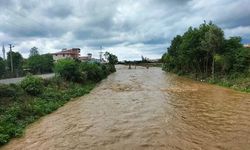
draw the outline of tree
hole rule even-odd
[[[214,24],[210,23],[210,27],[208,31],[208,32],[205,33],[205,38],[202,42],[201,40],[202,46],[207,53],[211,55],[212,59],[212,67],[211,65],[212,75],[214,79],[215,67],[215,57],[216,53],[220,53],[221,48],[222,49],[224,38],[224,34],[222,30]]]
[[[12,56],[13,68],[16,73],[20,72],[22,69],[23,62],[23,58],[21,54],[19,52],[15,52],[11,51],[13,52],[8,52],[7,55],[7,65],[10,71],[11,69],[11,61],[10,54],[12,54]]]
[[[250,75],[250,48],[239,48],[237,52],[236,53],[235,58],[235,62],[233,66],[234,71],[237,72],[241,72],[241,73],[246,72],[248,72],[246,73]]]
[[[32,47],[30,50],[30,52],[29,57],[37,55],[39,55],[38,48],[36,47]]]
[[[5,61],[0,57],[0,78],[3,76],[6,70],[4,69],[6,69],[5,65]]]
[[[246,74],[246,76],[250,76],[250,49],[243,48],[240,37],[230,37],[229,39],[225,39],[224,34],[221,28],[220,28],[211,22],[208,24],[204,23],[199,26],[199,28],[194,28],[190,27],[183,35],[178,35],[174,37],[168,50],[162,57],[164,64],[164,68],[162,69],[180,74],[194,74],[203,78],[212,76],[214,80],[216,74],[218,78],[219,77],[230,77],[230,76],[234,77],[234,74]]]
[[[43,54],[45,55],[36,55],[29,57],[27,61],[27,65],[31,70],[32,73],[47,73],[52,72],[53,67],[54,63],[53,65],[53,59],[52,55],[48,54]]]
[[[106,58],[107,56],[107,59],[109,63],[109,64],[114,65],[118,63],[118,59],[117,56],[108,52],[105,52],[104,56],[105,55]]]

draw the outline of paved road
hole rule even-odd
[[[22,77],[18,78],[14,78],[4,79],[0,80],[0,83],[3,84],[20,83],[18,82],[21,82],[24,78],[25,77]],[[54,73],[49,74],[35,75],[43,78],[50,78],[54,76]]]

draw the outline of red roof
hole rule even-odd
[[[60,54],[58,55],[63,54],[68,54],[79,55],[79,53],[75,52],[57,52],[55,53],[51,53],[52,55],[56,54]]]
[[[61,55],[65,54],[76,55],[80,55],[80,48],[71,48],[73,49],[63,50],[59,52],[53,53],[51,54],[53,55]]]

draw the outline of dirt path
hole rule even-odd
[[[45,117],[28,127],[25,135],[21,138],[13,140],[1,149],[6,150],[17,150],[24,149],[26,150],[83,149],[156,149],[233,149],[246,150],[250,148],[250,95],[215,86],[200,83],[170,75],[164,72],[159,68],[153,68],[147,69],[139,67],[129,70],[123,66],[118,66],[117,72],[111,75],[89,94],[67,104],[55,112]]]

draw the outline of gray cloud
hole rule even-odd
[[[69,17],[69,16],[74,14],[72,14],[73,12],[73,7],[72,7],[69,5],[65,5],[59,4],[61,5],[57,5],[56,7],[52,5],[48,7],[44,10],[44,14],[49,17],[52,18],[61,18],[63,19]]]
[[[24,1],[16,0],[0,0],[0,6],[1,10],[0,17],[0,43],[16,43],[15,50],[22,52],[26,57],[30,47],[37,46],[42,53],[53,52],[66,47],[81,47],[84,53],[92,52],[97,54],[97,50],[101,45],[106,49],[111,51],[116,54],[122,59],[138,59],[143,55],[154,58],[159,57],[165,51],[172,39],[177,34],[181,34],[190,26],[197,26],[205,20],[211,20],[224,29],[226,37],[233,36],[243,36],[243,42],[250,42],[250,9],[248,9],[250,4],[249,0],[223,0],[219,1],[215,0],[154,0],[141,0],[137,1],[131,0],[107,0],[103,1],[93,0],[48,0],[44,1],[36,0],[28,0]]]

